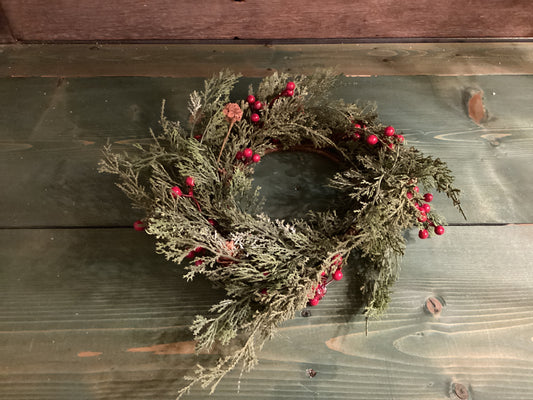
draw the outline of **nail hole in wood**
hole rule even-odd
[[[310,310],[302,310],[300,314],[301,314],[302,317],[310,317],[312,314]]]

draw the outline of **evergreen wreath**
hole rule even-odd
[[[161,111],[161,134],[152,133],[153,143],[147,146],[137,145],[133,153],[115,153],[106,145],[100,171],[118,175],[120,188],[132,201],[134,207],[144,210],[146,217],[134,224],[135,229],[144,230],[157,238],[156,251],[184,268],[187,281],[201,274],[226,293],[226,298],[211,307],[210,314],[197,316],[191,327],[199,351],[210,350],[216,342],[233,349],[210,368],[198,366],[188,385],[179,391],[178,399],[197,383],[215,388],[225,374],[241,363],[243,370],[248,371],[257,363],[256,351],[275,333],[277,327],[307,305],[316,306],[325,294],[329,281],[342,279],[342,268],[351,256],[357,256],[356,276],[362,283],[366,318],[382,314],[389,301],[390,287],[397,278],[400,257],[405,249],[404,230],[418,226],[420,239],[444,233],[443,218],[430,209],[432,194],[419,192],[419,185],[445,193],[462,213],[452,174],[443,161],[424,155],[413,147],[407,146],[402,135],[379,121],[374,107],[330,99],[331,91],[343,77],[327,71],[290,79],[286,73],[276,73],[263,79],[255,92],[250,86],[248,98],[237,103],[230,102],[230,93],[240,76],[226,70],[205,81],[203,90],[190,94],[188,127],[168,120]],[[329,184],[348,199],[325,212],[309,212],[305,219],[273,220],[261,212],[262,200],[260,191],[252,187],[254,165],[270,152],[291,150],[314,151],[336,160],[340,168]]]

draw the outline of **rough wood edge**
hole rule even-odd
[[[492,42],[488,43],[389,43],[337,44],[237,45],[203,44],[27,44],[0,45],[0,56],[4,59],[0,66],[0,77],[32,77],[148,76],[155,77],[208,77],[222,68],[229,68],[251,77],[265,76],[275,70],[288,72],[309,73],[318,68],[331,67],[350,76],[405,75],[515,75],[533,74],[533,42]]]

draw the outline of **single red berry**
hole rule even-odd
[[[387,145],[389,149],[393,150],[394,148],[394,144],[392,143],[388,143]]]
[[[320,300],[320,298],[315,297],[309,300],[309,305],[312,306],[317,306],[319,304]]]
[[[216,224],[216,221],[213,219],[208,219],[209,224],[213,226],[217,225]]]
[[[195,258],[196,254],[194,251],[190,251],[185,257],[189,259],[191,259]]]
[[[379,140],[377,136],[375,135],[369,135],[367,138],[367,143],[371,145],[373,145],[377,144]]]
[[[342,255],[338,254],[336,254],[332,259],[333,266],[334,265],[341,265],[343,260],[343,259]]]
[[[353,139],[354,141],[358,141],[361,137],[362,136],[358,133],[354,133],[353,135]]]
[[[296,86],[294,82],[291,81],[286,84],[286,90],[292,90],[292,91],[294,90]]]
[[[406,196],[410,201],[413,197],[413,193],[411,192],[407,192],[406,195]]]
[[[286,97],[292,97],[294,95],[294,91],[292,90],[287,89],[283,91],[283,95]]]
[[[252,113],[250,117],[251,121],[255,123],[259,122],[260,118],[260,115],[256,113]]]
[[[174,198],[181,197],[183,193],[182,192],[180,188],[176,186],[175,186],[171,188],[172,195]]]
[[[263,295],[267,295],[268,293],[268,292],[266,288],[262,288],[264,289],[261,289],[260,293]]]
[[[356,129],[361,129],[361,125],[359,123],[355,123],[354,126]]]
[[[260,162],[261,158],[259,154],[254,154],[252,158],[252,160],[255,164],[256,163]]]
[[[187,186],[191,187],[191,188],[195,186],[195,181],[193,177],[190,176],[186,178],[186,182],[185,180]]]
[[[204,250],[204,248],[200,246],[196,247],[198,248],[195,248],[194,252],[197,254],[199,254],[203,252]]]
[[[342,269],[337,269],[333,275],[333,279],[337,281],[341,280],[343,278],[343,274],[341,270]]]
[[[202,139],[202,135],[200,133],[199,135],[195,135],[194,138],[199,141]]]
[[[144,231],[145,229],[145,225],[143,221],[139,220],[133,223],[133,226],[134,230],[139,231]]]
[[[196,260],[194,264],[196,265],[194,266],[201,266],[199,265],[203,264],[204,261],[202,260]]]
[[[426,203],[421,206],[421,208],[425,213],[429,213],[431,209],[431,206],[430,205]]]
[[[244,157],[248,158],[252,157],[253,153],[252,149],[250,148],[246,148],[243,152]]]
[[[244,155],[242,151],[238,151],[235,158],[238,160],[242,160],[244,157]]]
[[[438,235],[440,235],[444,234],[445,230],[443,226],[441,225],[437,226],[436,225],[434,232]]]
[[[395,129],[391,126],[389,126],[385,128],[385,135],[388,136],[393,136],[395,133]]]
[[[418,218],[418,221],[423,223],[423,222],[427,221],[427,216],[425,214],[421,214]]]
[[[247,101],[250,105],[251,104],[255,103],[256,100],[254,96],[252,95],[248,95],[247,97]]]
[[[413,188],[413,192],[414,191],[418,193],[419,191],[419,187],[418,186],[414,186]]]
[[[260,101],[256,101],[253,105],[253,108],[256,110],[260,110],[263,106],[263,105]]]
[[[424,196],[424,200],[429,203],[430,202],[433,200],[433,195],[430,193],[426,193]]]
[[[423,230],[420,230],[418,235],[420,239],[427,239],[429,236],[429,232],[425,229],[421,229]]]
[[[395,136],[395,137],[399,143],[403,143],[405,139],[403,135],[398,135],[400,134],[396,135]]]

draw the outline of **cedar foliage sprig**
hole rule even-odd
[[[188,108],[190,115],[187,128],[166,118],[162,109],[159,134],[152,133],[153,143],[147,146],[135,145],[135,152],[119,154],[106,145],[100,171],[118,175],[118,185],[136,207],[145,211],[146,232],[157,237],[156,251],[170,260],[183,266],[186,280],[202,275],[226,292],[226,297],[212,307],[209,314],[197,316],[190,326],[199,350],[208,350],[218,343],[237,348],[210,367],[198,366],[189,383],[178,392],[179,398],[197,383],[214,391],[220,380],[239,363],[246,372],[257,363],[256,351],[274,334],[278,326],[305,306],[323,280],[323,274],[330,274],[354,253],[359,254],[358,278],[363,282],[361,290],[365,300],[367,317],[381,314],[388,304],[391,286],[397,278],[400,258],[405,248],[404,230],[413,227],[428,227],[428,222],[419,222],[421,197],[415,189],[416,183],[444,192],[461,212],[458,189],[453,186],[453,176],[443,161],[425,155],[403,143],[403,137],[383,135],[384,129],[372,105],[352,104],[330,99],[332,90],[343,77],[328,71],[293,78],[295,91],[289,96],[283,91],[290,76],[276,73],[262,80],[255,94],[264,106],[258,111],[244,101],[239,102],[244,117],[230,119],[222,112],[239,77],[229,71],[223,71],[205,82],[203,91],[191,93]],[[253,162],[238,155],[244,148],[251,148],[259,155],[296,148],[322,152],[339,161],[339,170],[329,184],[348,199],[336,208],[325,212],[310,212],[305,220],[279,221],[262,214],[261,194],[252,188]],[[440,225],[444,220],[434,211],[428,214],[432,223]],[[365,139],[374,134],[380,139],[376,145],[368,144]],[[251,122],[252,112],[260,113],[260,122]],[[187,184],[187,177],[194,177],[194,186]]]

